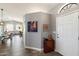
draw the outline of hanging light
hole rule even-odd
[[[3,9],[1,9],[1,16],[0,25],[4,25],[3,16]]]

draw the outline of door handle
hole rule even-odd
[[[57,35],[59,35],[58,33]]]
[[[57,38],[59,38],[58,35]]]
[[[59,38],[59,34],[57,34],[57,38]]]

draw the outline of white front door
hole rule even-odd
[[[56,50],[62,54],[62,55],[69,56],[73,56],[78,55],[78,18],[77,13],[73,13],[75,14],[72,14],[65,16],[58,17],[56,20],[56,25],[57,23],[56,28],[57,33],[56,46]]]
[[[79,15],[78,17],[78,57],[79,55]]]

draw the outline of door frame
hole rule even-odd
[[[57,36],[58,32],[57,34],[58,30],[57,32],[58,29],[57,28],[58,24],[57,23],[58,19],[56,19],[56,41],[58,39]],[[79,24],[79,17],[78,19],[78,26]],[[61,53],[61,52],[56,50],[57,52]],[[79,16],[78,17],[79,14],[77,14],[78,18]],[[79,36],[79,34],[77,32],[78,36]],[[60,16],[58,17],[63,17],[61,16]],[[79,42],[78,45],[79,47]],[[78,48],[77,52],[78,50],[79,50]],[[74,13],[73,12],[73,14],[74,14]],[[69,15],[70,15],[70,14],[69,13]],[[78,28],[79,30],[79,27]],[[78,30],[78,32],[79,32],[79,31]],[[78,53],[79,53],[79,52],[78,52]]]

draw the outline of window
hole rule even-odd
[[[14,30],[13,24],[6,24],[6,28],[7,32],[11,31],[15,31]]]

